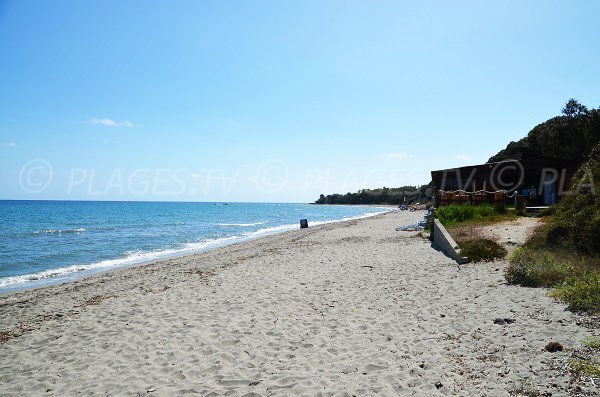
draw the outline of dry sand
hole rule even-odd
[[[0,322],[4,340],[0,348],[0,395],[225,395],[229,396],[304,395],[424,395],[504,396],[519,379],[528,378],[540,391],[566,395],[570,379],[562,371],[569,352],[548,353],[543,349],[549,341],[558,341],[568,348],[579,347],[579,341],[592,335],[592,330],[576,325],[579,318],[546,296],[547,291],[505,285],[503,277],[504,262],[458,266],[449,259],[431,248],[429,242],[409,232],[395,232],[396,226],[413,223],[421,214],[396,212],[371,218],[311,228],[258,239],[203,253],[94,276],[72,283],[0,296]],[[494,324],[494,318],[512,318],[516,322],[503,325]]]
[[[542,224],[542,220],[538,218],[520,217],[513,221],[509,221],[480,227],[479,230],[483,235],[492,239],[505,247],[509,253],[513,252],[515,248],[525,243],[537,226]]]

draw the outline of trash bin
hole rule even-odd
[[[300,228],[308,228],[308,223],[307,219],[301,219],[300,222]]]

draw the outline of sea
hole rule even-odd
[[[149,261],[192,253],[276,233],[299,229],[301,219],[307,219],[309,227],[322,224],[366,217],[389,211],[394,208],[359,206],[347,206],[275,203],[153,202],[63,201],[18,201],[2,200],[0,204],[0,292],[15,290],[71,281],[82,276],[115,268],[134,265]]]

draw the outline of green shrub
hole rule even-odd
[[[544,248],[522,247],[517,249],[509,259],[509,265],[505,273],[505,278],[509,284],[518,284],[529,287],[556,287],[549,295],[566,303],[569,310],[595,312],[600,312],[600,272],[584,260],[574,258],[571,262],[563,259],[557,254]]]
[[[505,257],[507,253],[506,249],[496,242],[492,240],[484,238],[479,238],[471,240],[466,240],[459,243],[461,255],[468,257],[472,262],[487,261],[491,261],[495,259],[500,259]]]
[[[487,204],[476,205],[463,204],[459,205],[453,205],[440,207],[435,210],[435,217],[440,220],[440,222],[446,226],[470,220],[483,220],[488,219],[492,220],[501,216],[505,216],[506,211],[502,212],[498,212],[494,206]]]
[[[591,337],[593,338],[589,338],[581,342],[584,344],[584,345],[593,350],[600,350],[600,338],[596,337]]]
[[[600,254],[600,240],[596,237],[600,235],[600,200],[597,199],[600,193],[600,184],[594,182],[600,180],[600,143],[592,151],[588,159],[573,176],[570,188],[571,194],[566,195],[563,199],[554,209],[554,215],[550,223],[547,238],[550,245],[560,246],[586,254],[595,255]]]
[[[600,356],[596,353],[600,352],[600,338],[596,337],[592,337],[581,342],[585,347],[583,350],[575,351],[574,357],[568,361],[572,369],[573,374],[577,377],[593,377],[595,378],[600,377]]]
[[[600,273],[591,272],[575,277],[570,277],[563,283],[555,288],[550,295],[568,304],[570,310],[596,312],[600,312]]]
[[[505,277],[509,284],[517,284],[530,287],[551,287],[561,283],[574,274],[575,270],[572,264],[558,260],[551,252],[544,250],[527,247],[519,247],[509,259],[509,265],[505,273]]]
[[[570,359],[569,363],[573,369],[576,376],[587,376],[591,377],[596,378],[600,377],[600,361],[596,358],[590,360],[574,359]]]
[[[536,388],[530,380],[526,379],[520,379],[518,384],[513,387],[513,388],[509,390],[509,394],[514,396],[537,397],[541,395],[540,391]]]
[[[542,217],[551,216],[555,213],[555,206],[550,206],[547,208],[543,209],[540,213],[540,214]]]

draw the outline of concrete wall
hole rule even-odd
[[[436,249],[443,252],[447,256],[456,261],[460,264],[468,263],[469,259],[460,255],[458,246],[451,236],[438,219],[434,219],[432,232],[433,236],[432,246]]]

